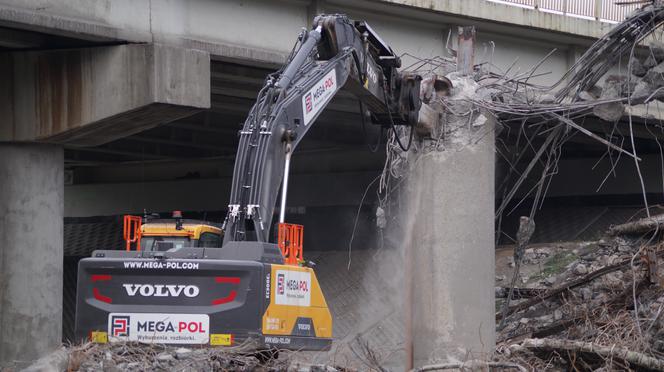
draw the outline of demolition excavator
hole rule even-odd
[[[173,231],[182,234],[183,224],[178,231],[178,218],[159,221],[162,230],[150,229],[150,222],[142,230],[152,231],[153,243],[136,246],[140,239],[128,229],[126,250],[97,250],[79,263],[75,333],[78,339],[88,338],[94,342],[135,341],[148,343],[218,345],[223,346],[250,344],[257,349],[323,350],[330,347],[332,340],[332,318],[314,271],[303,257],[303,226],[285,223],[289,167],[292,153],[324,109],[341,89],[351,92],[361,103],[363,119],[388,128],[402,125],[413,126],[418,120],[420,76],[398,72],[400,58],[365,21],[354,21],[343,15],[322,15],[315,18],[311,30],[302,32],[290,57],[282,69],[268,76],[240,132],[227,215],[217,238],[224,240],[218,247],[202,244],[175,244]],[[273,215],[280,196],[279,223],[272,227]],[[269,241],[277,230],[276,242]]]

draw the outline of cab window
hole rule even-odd
[[[221,245],[221,236],[213,233],[206,232],[201,234],[199,241],[199,247],[205,248],[216,247],[220,247]]]
[[[187,237],[173,237],[151,236],[144,236],[141,240],[141,249],[148,251],[175,251],[183,248],[192,246],[191,240]]]

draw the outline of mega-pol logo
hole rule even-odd
[[[122,315],[112,315],[110,322],[111,323],[110,328],[110,334],[114,337],[129,337],[130,331],[129,325],[130,323],[130,316]]]
[[[336,78],[336,71],[334,69],[330,71],[307,91],[302,97],[302,104],[304,124],[305,126],[309,124],[319,112],[323,110],[325,106],[332,98],[338,89],[339,87]]]
[[[311,112],[313,108],[312,95],[313,94],[309,93],[305,95],[305,113],[309,113]]]
[[[310,272],[304,271],[282,270],[277,270],[276,276],[277,278],[277,287],[275,299],[275,304],[281,305],[310,306],[311,300],[311,276]]]
[[[144,313],[127,313],[123,314],[113,313],[109,315],[108,329],[111,341],[136,341],[146,343],[181,344],[207,344],[209,340],[209,316],[205,314],[178,314]]]
[[[285,291],[285,276],[283,273],[279,273],[278,275],[277,273],[277,294],[279,295],[283,295]]]

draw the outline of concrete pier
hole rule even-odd
[[[494,154],[493,135],[477,144],[460,151],[434,152],[422,156],[416,164],[410,177],[410,198],[413,212],[411,224],[410,248],[406,247],[405,254],[412,255],[410,262],[412,301],[412,351],[413,363],[416,367],[453,357],[465,360],[470,354],[477,358],[487,357],[493,350],[495,339],[493,282],[494,278]]]
[[[477,85],[472,79],[454,74],[448,76],[454,84],[451,95],[445,99],[448,105],[465,114],[460,116],[446,112],[442,127],[444,143],[435,150],[423,143],[408,154],[407,186],[404,194],[407,207],[403,218],[406,222],[403,239],[405,259],[406,289],[406,336],[407,366],[419,367],[433,363],[454,360],[489,359],[495,345],[495,329],[494,274],[495,270],[494,215],[495,136],[493,123],[485,116],[471,110],[470,98],[476,93]]]
[[[54,145],[0,143],[0,367],[7,365],[18,365],[38,358],[47,352],[54,350],[61,343],[63,246],[63,168],[64,164],[62,147]]]

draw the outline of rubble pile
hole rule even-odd
[[[591,103],[595,101],[605,101],[593,106],[593,113],[598,117],[609,122],[617,122],[625,113],[625,105],[635,105],[646,104],[654,100],[664,100],[664,76],[664,43],[657,41],[651,41],[648,46],[648,54],[642,58],[636,57],[630,59],[627,75],[607,75],[603,85],[595,85],[586,91],[582,91],[579,95],[579,100]]]
[[[67,371],[79,371],[83,372],[102,371],[186,371],[190,372],[199,371],[249,371],[264,372],[275,371],[332,372],[345,370],[323,365],[302,364],[292,361],[290,352],[282,351],[278,354],[267,352],[260,354],[247,351],[243,347],[225,348],[209,348],[205,347],[197,348],[171,347],[165,345],[132,343],[122,343],[98,344],[89,343],[71,347],[67,350],[68,354],[68,362]]]
[[[657,263],[664,254],[664,243],[661,238],[659,221],[660,215],[635,223],[640,226],[651,227],[653,231],[633,230],[628,223],[626,230],[639,233],[608,236],[597,241],[546,247],[528,248],[521,257],[524,273],[520,274],[521,281],[517,283],[503,326],[498,328],[497,360],[516,362],[533,370],[600,370],[664,370],[664,289]],[[497,310],[509,289],[502,286],[506,281],[504,276],[496,276]],[[501,323],[502,313],[498,311],[496,325]],[[625,230],[619,227],[612,227],[611,232]],[[512,259],[508,261],[508,266],[514,266]],[[527,270],[533,266],[537,270]]]

